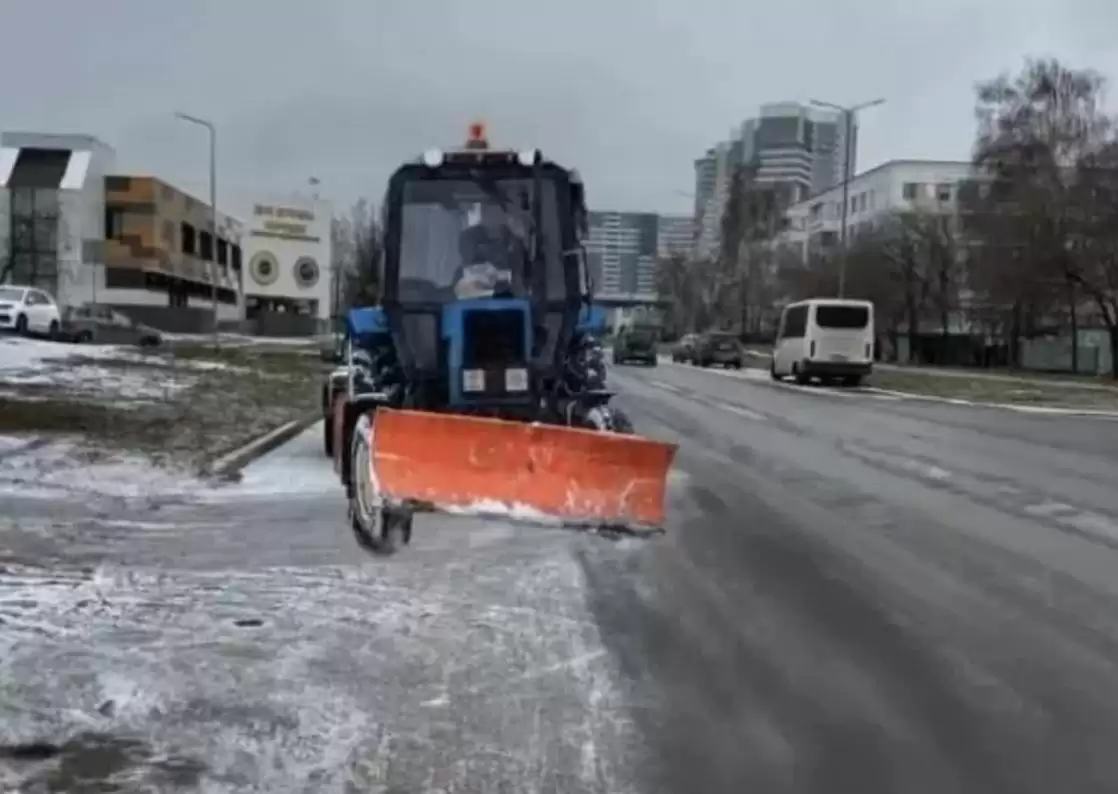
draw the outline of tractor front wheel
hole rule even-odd
[[[371,466],[370,431],[370,420],[366,414],[358,419],[352,435],[350,454],[351,463],[350,472],[351,481],[349,507],[352,528],[356,540],[361,547],[379,556],[391,555],[410,542],[413,517],[412,512],[406,509],[384,505]]]
[[[625,412],[619,408],[602,405],[590,409],[586,415],[586,424],[589,428],[600,431],[630,434],[634,432],[633,424]]]

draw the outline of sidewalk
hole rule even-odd
[[[911,373],[930,376],[956,377],[1016,383],[1032,383],[1055,387],[1086,389],[1093,389],[1105,391],[1118,392],[1118,382],[1113,386],[1089,378],[1077,379],[1062,378],[1057,374],[1023,371],[1019,374],[992,372],[980,369],[958,369],[939,367],[916,366],[875,363],[875,370]]]

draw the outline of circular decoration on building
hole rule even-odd
[[[319,279],[319,267],[315,259],[309,256],[299,257],[294,266],[294,276],[297,283],[301,287],[306,288],[310,288],[316,285]]]
[[[258,285],[265,286],[272,285],[279,277],[279,268],[275,256],[270,252],[262,251],[255,254],[252,258],[249,265],[249,272],[253,279]]]

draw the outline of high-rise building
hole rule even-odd
[[[597,293],[607,295],[654,294],[656,290],[656,265],[658,246],[659,215],[651,213],[593,211],[589,213],[589,234],[586,246],[589,270],[594,280]]]
[[[658,220],[657,245],[658,257],[666,257],[680,253],[689,255],[694,245],[695,239],[694,217],[687,215],[659,215]]]
[[[847,150],[844,121],[840,111],[792,102],[763,104],[757,117],[748,119],[732,131],[730,138],[695,162],[696,180],[696,221],[700,229],[698,255],[712,256],[717,252],[722,213],[730,176],[736,166],[752,163],[758,167],[755,180],[775,186],[789,205],[825,191],[841,183],[846,169],[845,155]],[[851,154],[850,173],[854,173],[857,130],[855,125],[849,150]]]

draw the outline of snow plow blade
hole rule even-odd
[[[677,446],[632,435],[459,415],[382,408],[376,412],[369,439],[373,482],[387,503],[412,503],[430,509],[449,512],[508,515],[521,520],[557,520],[565,524],[623,529],[636,532],[663,529],[667,477]]]

